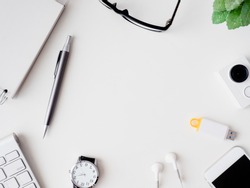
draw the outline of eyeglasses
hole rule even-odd
[[[178,0],[178,1],[175,8],[174,13],[173,13],[171,18],[168,20],[167,21],[165,26],[159,26],[147,23],[143,21],[137,19],[129,15],[128,9],[120,10],[116,7],[117,5],[117,3],[111,3],[106,0],[99,0],[103,5],[112,10],[123,17],[123,18],[132,23],[140,27],[151,31],[160,32],[165,31],[171,26],[175,16],[181,0]]]

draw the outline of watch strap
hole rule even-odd
[[[83,156],[80,156],[79,159],[80,161],[84,160],[92,162],[94,165],[96,160],[97,159],[88,157]]]

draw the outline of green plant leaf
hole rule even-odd
[[[213,6],[213,10],[217,12],[223,11],[226,10],[225,5],[225,0],[214,0]]]
[[[246,26],[250,24],[250,0],[245,0],[243,4],[241,12],[242,26]]]
[[[225,7],[227,11],[231,11],[237,8],[241,5],[244,0],[225,0]]]
[[[223,11],[217,12],[219,11],[214,11],[212,15],[212,20],[213,24],[219,24],[225,22],[227,17],[228,13],[227,11]]]
[[[238,8],[231,11],[229,13],[226,19],[228,29],[235,29],[241,26],[242,26],[242,20],[240,14],[241,16],[241,12],[242,6],[238,7]]]

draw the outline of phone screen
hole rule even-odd
[[[217,188],[227,188],[246,187],[250,187],[250,161],[246,155],[244,155],[240,158],[232,165],[217,178],[211,183]]]

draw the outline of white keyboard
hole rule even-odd
[[[1,139],[0,140],[0,188],[40,188],[40,187],[26,160],[19,146],[19,142],[17,137],[14,133],[10,135]]]

